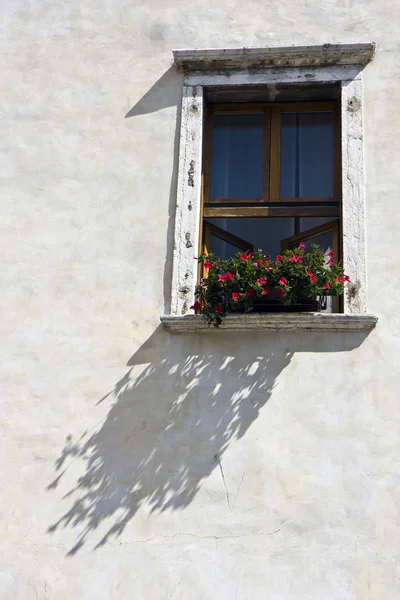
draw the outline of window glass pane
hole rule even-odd
[[[222,260],[230,258],[236,255],[240,251],[244,252],[244,250],[221,238],[211,233],[210,240],[210,251],[217,256]]]
[[[213,122],[210,194],[210,199],[217,199],[262,198],[263,182],[263,140],[264,114],[246,114],[224,115],[214,116]]]
[[[304,198],[333,197],[333,112],[291,112],[281,114],[281,157],[280,198]]]
[[[289,217],[284,218],[209,218],[207,221],[216,225],[226,231],[239,237],[249,243],[253,245],[255,250],[261,249],[266,253],[274,257],[281,252],[281,240],[294,234],[294,218]],[[237,253],[238,249],[226,242],[213,243],[214,236],[212,234],[210,242],[211,251],[221,258],[229,258]],[[222,244],[227,244],[223,250]]]
[[[324,224],[329,222],[332,221],[332,216],[328,217],[300,217],[299,219],[299,223],[300,227],[299,231],[302,232],[306,231],[315,227],[317,227]]]
[[[326,252],[332,250],[332,230],[329,230],[316,234],[314,236],[305,238],[302,240],[306,246],[305,251],[308,252],[312,250],[312,245],[317,244]],[[299,243],[298,241],[290,245],[293,247],[297,247]]]

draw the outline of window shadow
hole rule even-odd
[[[128,112],[124,118],[131,118],[156,112],[167,108],[176,107],[176,120],[174,137],[173,156],[173,163],[169,193],[167,237],[163,287],[164,305],[164,314],[170,314],[170,302],[172,275],[172,264],[174,237],[176,196],[177,184],[181,108],[183,85],[183,75],[177,72],[175,67],[171,66],[154,84],[144,95]],[[157,148],[154,148],[154,152],[157,153]]]
[[[94,432],[68,436],[64,447],[55,464],[56,478],[48,485],[48,490],[65,489],[68,485],[63,479],[70,468],[79,474],[75,484],[63,497],[63,501],[70,502],[68,510],[49,527],[50,534],[61,528],[74,528],[78,539],[67,555],[74,555],[99,528],[97,548],[107,543],[110,538],[119,536],[140,509],[151,513],[182,510],[192,502],[205,479],[217,468],[222,471],[223,456],[231,441],[243,437],[269,399],[279,377],[290,362],[294,353],[300,351],[334,352],[351,350],[360,345],[365,337],[363,333],[343,334],[337,333],[330,336],[331,345],[324,334],[308,334],[301,336],[283,332],[252,334],[220,332],[201,335],[171,335],[160,326],[128,361],[129,370],[99,402],[110,404],[107,416]]]

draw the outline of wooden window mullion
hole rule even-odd
[[[271,109],[266,107],[264,113],[264,147],[263,180],[263,202],[270,202],[270,171],[271,141]]]
[[[270,157],[270,175],[269,196],[270,202],[278,202],[280,195],[280,153],[281,113],[278,107],[272,107],[271,112]]]

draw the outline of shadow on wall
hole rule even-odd
[[[109,530],[99,541],[96,548],[105,544],[110,537],[120,535],[139,509],[151,512],[182,509],[191,503],[200,488],[202,480],[208,477],[215,468],[221,469],[222,457],[230,442],[244,435],[268,400],[279,376],[290,362],[294,352],[330,352],[351,350],[361,344],[366,334],[332,334],[328,340],[321,334],[294,335],[282,332],[250,335],[221,332],[199,335],[171,335],[159,327],[128,362],[129,371],[100,402],[112,402],[107,417],[94,433],[86,433],[75,440],[71,434],[56,464],[57,477],[47,488],[53,490],[58,487],[71,462],[81,461],[82,473],[73,487],[64,497],[71,502],[70,509],[49,528],[49,532],[68,527],[76,529],[77,542],[67,555],[73,555],[82,547],[89,534],[111,522]],[[143,369],[137,377],[132,376],[136,365],[142,365]]]
[[[172,273],[172,263],[174,236],[176,196],[179,147],[180,123],[180,119],[183,84],[183,75],[177,72],[174,66],[168,69],[146,93],[129,111],[124,118],[130,118],[155,112],[172,107],[176,107],[176,124],[174,137],[173,164],[170,187],[168,208],[167,247],[165,262],[163,287],[164,299],[164,314],[170,314],[170,300]],[[153,151],[155,163],[157,160],[157,151],[163,152],[163,149],[158,149],[156,146]]]

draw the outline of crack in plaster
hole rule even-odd
[[[158,534],[147,539],[143,540],[139,540],[131,542],[125,542],[119,545],[128,546],[139,544],[143,544],[148,543],[158,538],[161,539],[172,539],[176,538],[180,536],[188,537],[200,540],[218,540],[238,539],[248,537],[252,537],[271,536],[277,534],[282,530],[279,527],[278,529],[270,532],[250,533],[246,533],[234,535],[219,536],[215,535],[198,536],[198,535],[191,533],[186,533],[180,532],[172,535],[168,535]]]
[[[232,507],[231,509],[229,494],[227,489],[226,482],[220,458],[218,454],[216,454],[214,458],[217,463],[218,463],[223,483],[225,489],[227,504],[230,511],[232,512]]]

